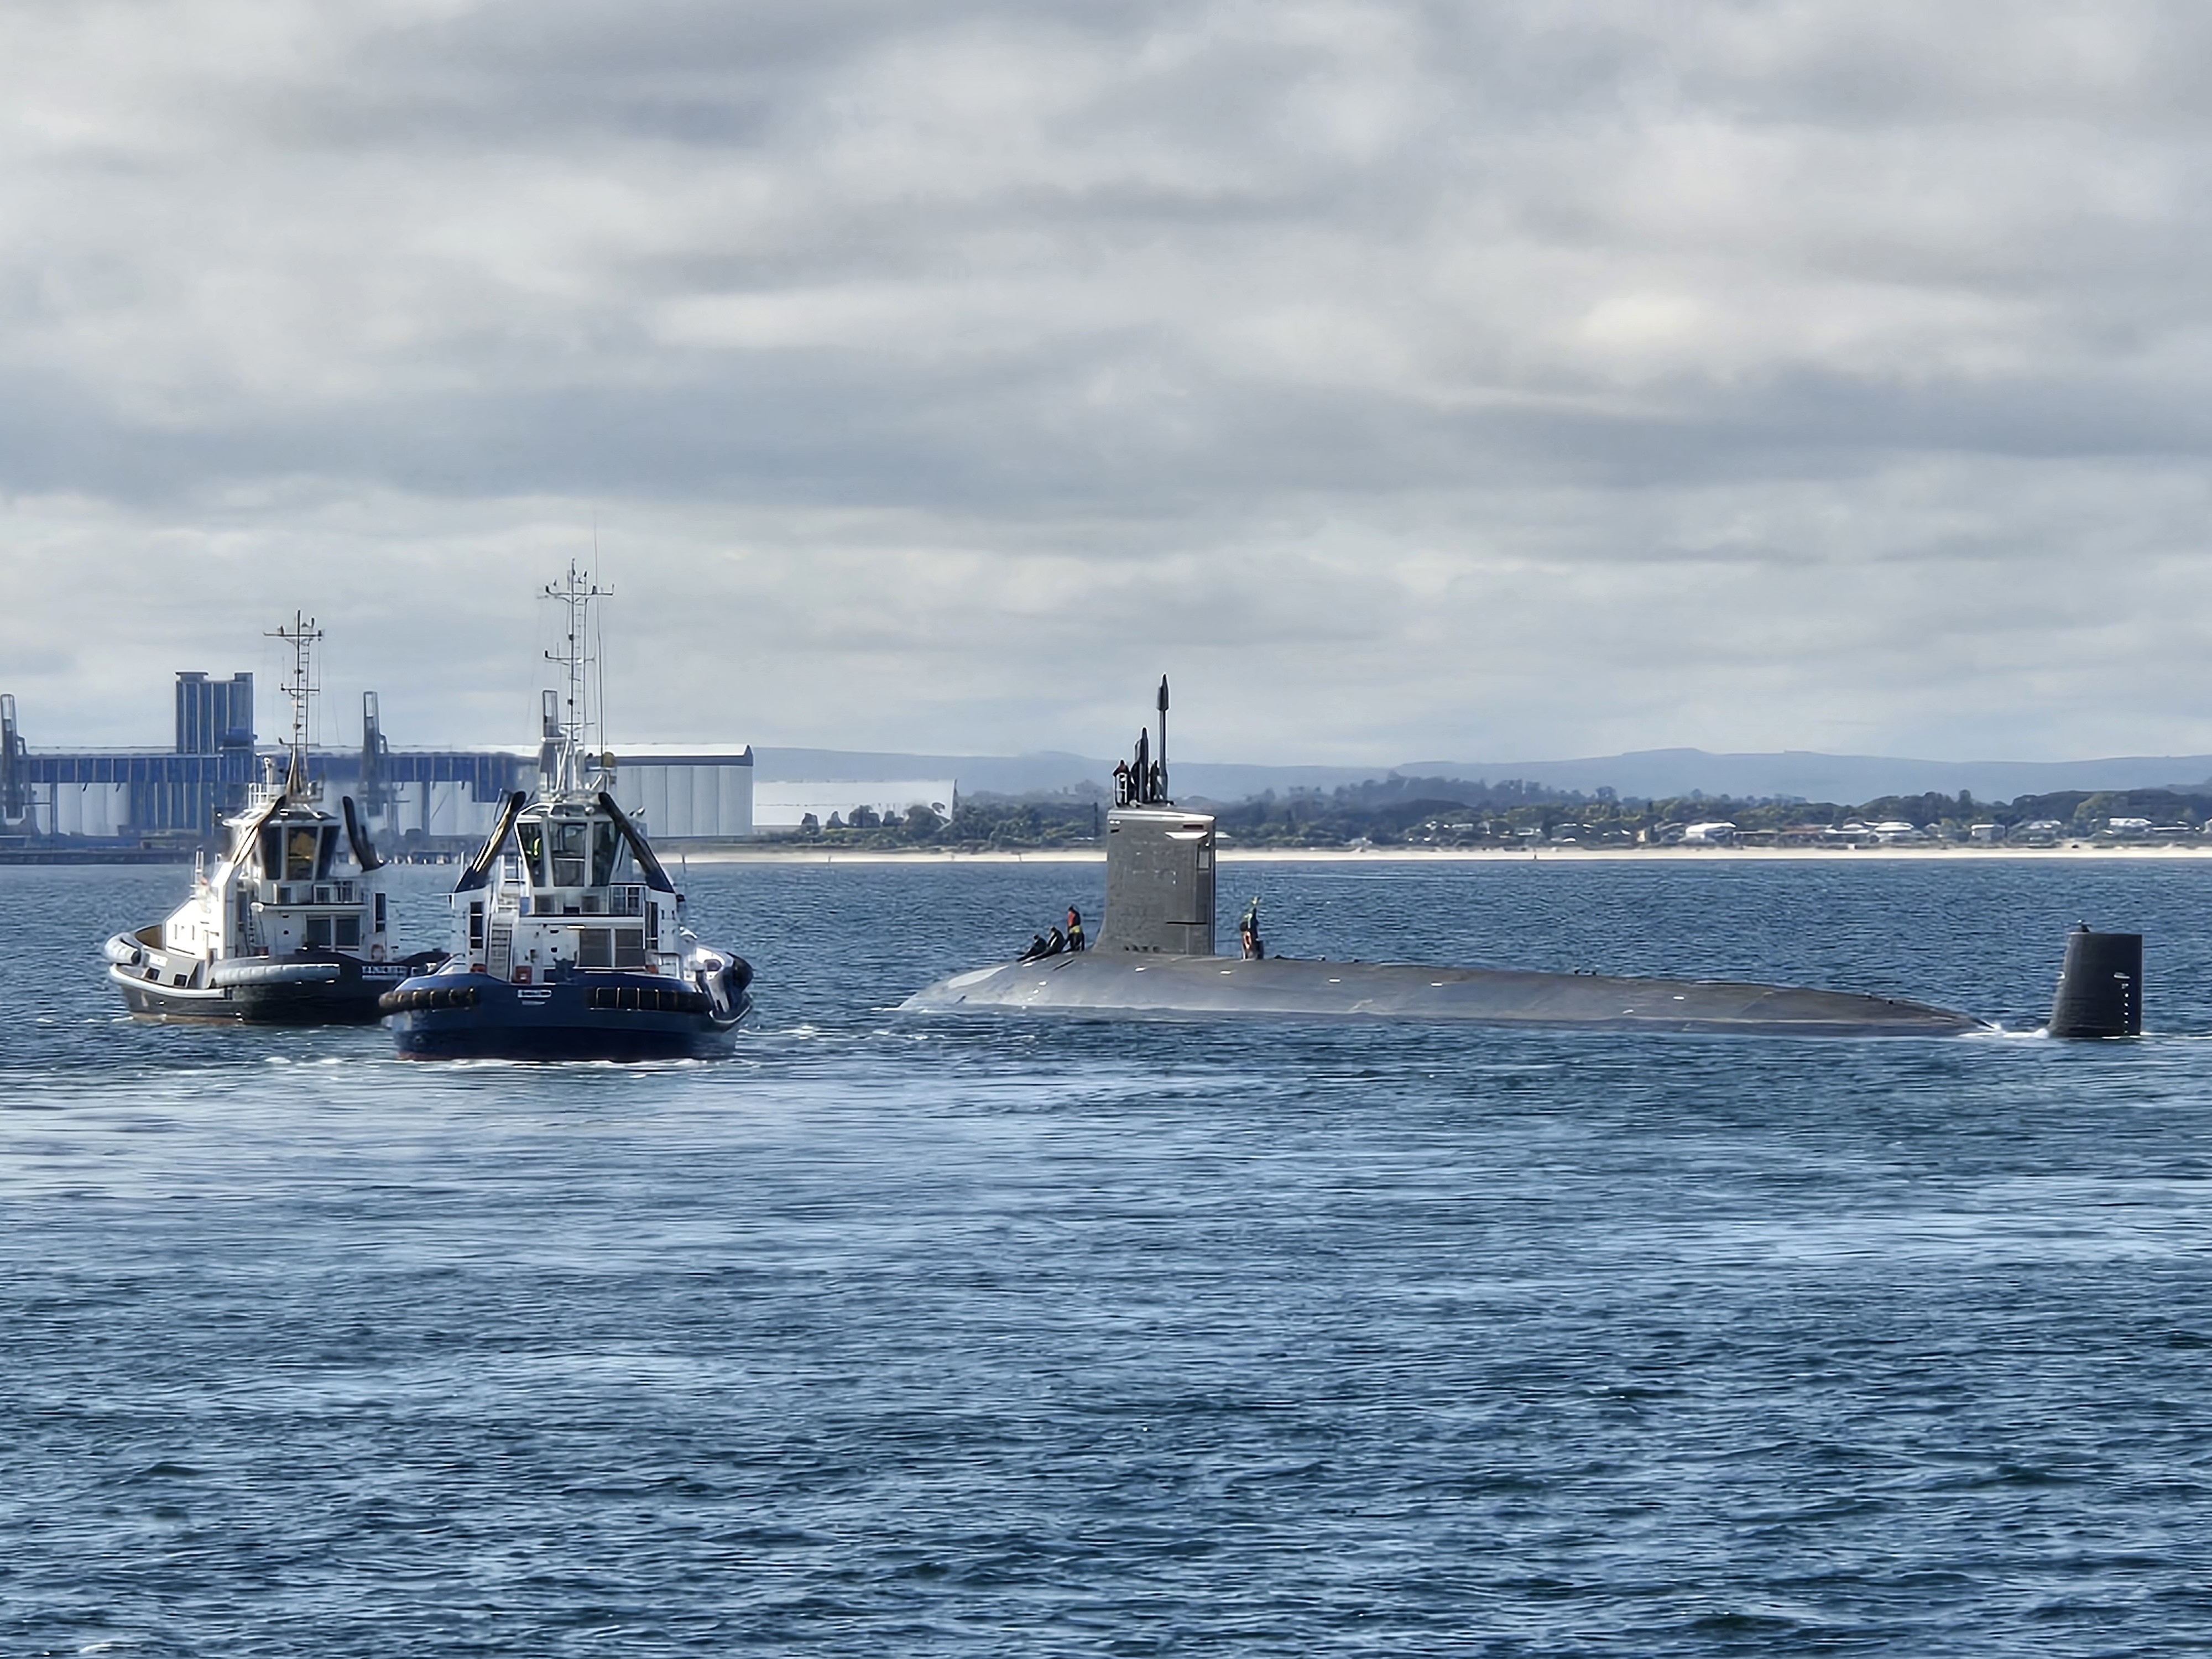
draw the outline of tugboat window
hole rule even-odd
[[[337,842],[337,827],[333,824],[325,828],[321,832],[319,849],[314,878],[319,881],[329,880],[336,855]]]
[[[264,827],[261,836],[260,863],[264,878],[272,881],[283,879],[283,831],[280,826],[271,824]]]
[[[590,825],[580,821],[554,823],[553,879],[550,884],[558,887],[581,887],[586,885],[586,853]]]
[[[611,821],[602,819],[592,823],[592,885],[606,886],[614,882],[623,843],[618,830]]]
[[[282,878],[288,881],[312,881],[314,878],[319,836],[312,826],[294,829],[286,836],[284,866]]]
[[[357,948],[361,943],[361,918],[357,915],[348,915],[336,918],[334,943],[340,948]]]
[[[614,966],[617,969],[642,969],[646,960],[643,930],[636,928],[615,929],[615,945]]]
[[[319,947],[329,948],[333,943],[332,918],[326,916],[308,917],[306,925],[306,944],[311,948]]]
[[[607,968],[613,965],[610,929],[601,928],[580,928],[577,962],[580,968]]]
[[[519,825],[518,833],[530,885],[544,886],[552,884],[544,871],[544,824],[539,820],[526,820]]]

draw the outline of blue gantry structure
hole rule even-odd
[[[0,863],[176,859],[222,842],[221,822],[245,805],[250,786],[285,753],[257,743],[252,674],[221,679],[192,671],[175,677],[173,744],[166,749],[63,750],[28,748],[18,726],[15,697],[0,695]],[[508,794],[536,784],[545,747],[393,748],[382,729],[376,691],[363,692],[360,747],[308,749],[307,771],[330,797],[351,796],[378,847],[387,857],[446,857],[471,851],[491,827]],[[619,804],[664,842],[702,844],[751,837],[753,753],[747,745],[644,744],[599,756]],[[549,702],[541,716],[551,732],[558,712]]]
[[[30,750],[20,728],[15,697],[0,694],[0,858],[178,858],[217,837],[222,818],[240,808],[265,762],[256,744],[253,677],[248,672],[218,680],[199,672],[180,672],[174,685],[174,740],[169,750]],[[524,787],[535,759],[529,750],[393,750],[381,730],[374,691],[363,696],[363,741],[359,750],[311,750],[308,770],[333,793],[350,793],[400,854],[419,846],[435,852],[467,841],[509,791]]]

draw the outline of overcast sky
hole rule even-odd
[[[359,690],[377,687],[394,741],[526,741],[550,617],[535,587],[600,547],[613,736],[959,752],[1118,749],[1172,673],[1181,754],[1275,763],[1532,758],[1669,745],[2032,758],[2212,750],[2210,7],[2109,1],[1378,3],[702,0],[701,4],[0,1],[0,667],[34,744],[165,742],[173,670],[257,671],[266,735],[280,726],[266,629],[303,606],[328,629],[326,738],[356,740]]]

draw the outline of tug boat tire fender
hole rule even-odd
[[[135,967],[143,960],[144,947],[128,933],[119,933],[108,939],[104,945],[104,954],[108,961],[119,966]]]
[[[337,981],[343,975],[343,965],[337,961],[276,962],[251,959],[224,959],[210,965],[207,982],[216,988],[297,984],[329,983]]]
[[[718,965],[701,972],[700,978],[712,1002],[712,1017],[719,1023],[729,1023],[741,1018],[747,1007],[746,990],[751,977],[750,966],[740,957],[717,957]]]

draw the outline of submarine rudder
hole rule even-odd
[[[2050,1036],[2076,1041],[2139,1036],[2142,1029],[2143,936],[2140,933],[2107,933],[2090,929],[2085,921],[2067,934],[2065,955],[2046,1031]]]

